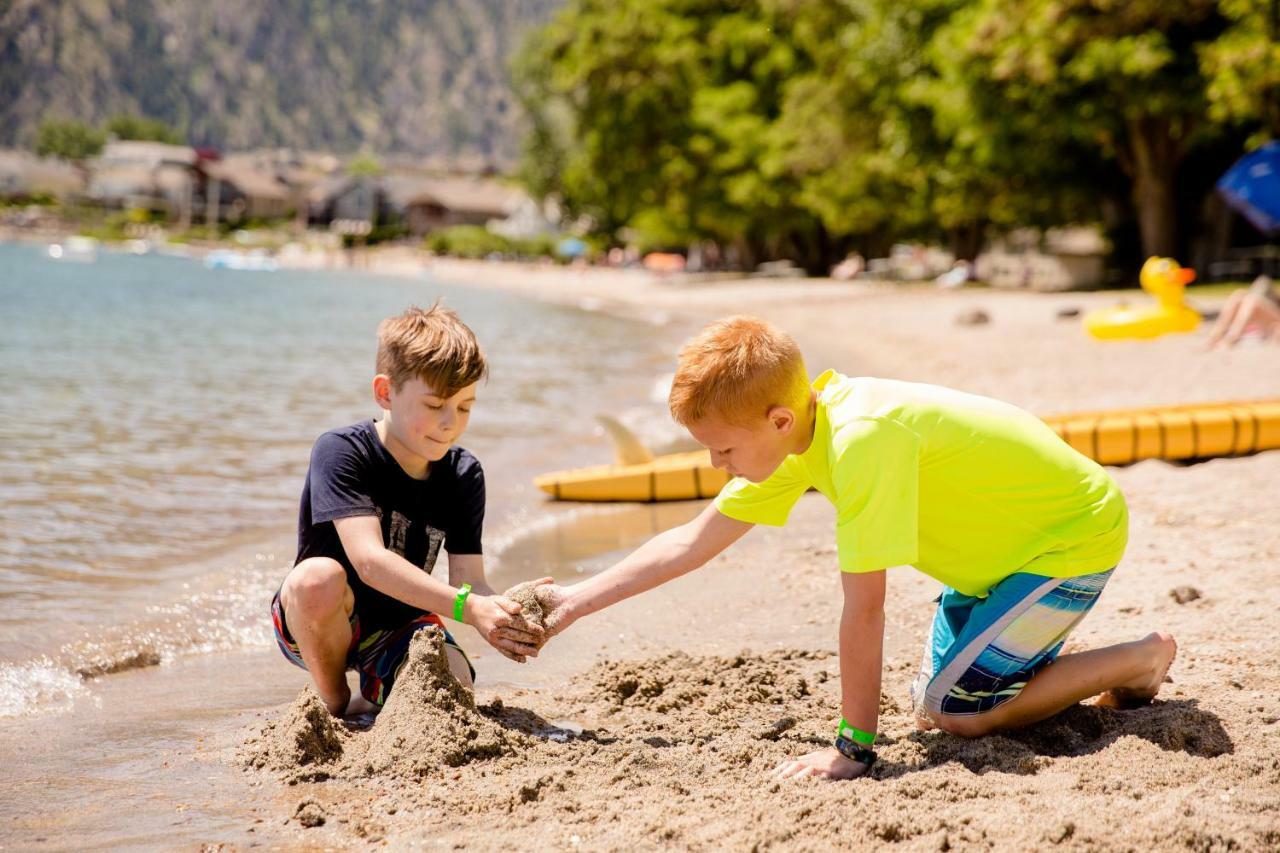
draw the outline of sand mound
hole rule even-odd
[[[410,645],[408,655],[389,699],[370,729],[354,733],[334,719],[311,688],[305,688],[279,721],[267,723],[258,736],[247,743],[242,755],[248,767],[272,770],[290,782],[371,777],[418,779],[447,767],[455,767],[512,752],[522,744],[522,734],[510,731],[477,711],[473,695],[461,685],[448,669],[441,631],[430,629],[417,632]]]
[[[407,778],[420,778],[445,767],[457,767],[468,763],[509,753],[519,745],[519,738],[477,711],[473,695],[461,685],[448,669],[441,631],[425,630],[418,633],[411,643],[407,660],[379,717],[367,734],[356,739],[364,752],[357,760],[349,754],[348,766],[362,775],[390,775]]]
[[[245,745],[243,756],[246,765],[255,768],[265,768],[282,774],[291,781],[328,779],[330,769],[343,755],[344,742],[348,735],[329,713],[318,695],[309,686],[304,688],[280,720],[267,723],[259,734]]]

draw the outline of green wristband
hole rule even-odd
[[[873,732],[869,733],[852,726],[842,717],[839,724],[836,736],[845,738],[868,747],[874,744],[877,734]]]
[[[465,603],[472,589],[471,584],[465,583],[461,585],[458,593],[455,598],[453,615],[456,622],[463,622],[463,616]]]

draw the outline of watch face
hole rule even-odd
[[[835,747],[844,757],[870,766],[875,762],[876,756],[873,751],[842,736],[836,738]]]

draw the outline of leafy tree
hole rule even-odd
[[[816,271],[853,245],[879,255],[896,239],[949,237],[957,256],[973,258],[989,230],[1104,220],[1113,225],[1136,220],[1144,254],[1177,254],[1211,185],[1207,179],[1237,155],[1247,133],[1274,134],[1280,121],[1280,23],[1251,0],[925,0],[652,0],[571,0],[558,17],[531,38],[515,67],[516,89],[530,119],[521,174],[535,195],[558,194],[566,210],[612,240],[630,228],[644,245],[677,247],[698,240],[733,246],[746,264],[767,257],[789,257]]]
[[[733,246],[748,266],[760,258],[787,254],[817,269],[825,264],[829,253],[821,220],[799,202],[799,187],[781,159],[770,154],[770,130],[780,113],[784,85],[808,61],[792,49],[791,29],[804,6],[827,4],[706,0],[621,1],[575,0],[531,40],[516,66],[517,90],[533,123],[522,170],[534,191],[557,193],[571,215],[588,218],[597,232],[615,238],[624,226],[639,230],[645,243],[679,246],[700,239]]]
[[[75,163],[80,163],[100,153],[105,143],[105,134],[82,122],[71,120],[50,119],[42,122],[38,132],[35,148],[37,154],[43,157],[55,157]]]
[[[160,120],[136,115],[119,115],[109,120],[105,129],[107,133],[121,140],[130,140],[153,141],[177,145],[182,144],[184,140],[179,131]]]
[[[1180,166],[1189,152],[1215,132],[1207,118],[1209,99],[1197,54],[1222,34],[1226,23],[1213,0],[1184,0],[1178,3],[1148,0],[1099,5],[1098,0],[980,0],[969,15],[964,16],[949,34],[958,50],[969,60],[970,91],[990,86],[1006,109],[1035,116],[1042,138],[1093,147],[1099,157],[1112,159],[1130,180],[1144,254],[1173,255],[1178,254],[1177,185]]]
[[[1280,2],[1274,0],[1264,3],[1253,0],[1220,0],[1220,10],[1230,23],[1225,32],[1217,39],[1201,48],[1200,54],[1202,67],[1207,77],[1211,116],[1222,122],[1260,122],[1260,128],[1252,142],[1260,143],[1266,138],[1280,138]]]
[[[376,156],[366,152],[362,152],[352,157],[347,163],[346,170],[348,175],[358,178],[375,178],[381,176],[384,171],[382,164]]]

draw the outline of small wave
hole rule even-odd
[[[78,698],[88,693],[80,676],[46,658],[42,658],[20,664],[0,664],[0,718],[22,716],[40,711],[47,712],[59,712],[69,710]]]
[[[190,656],[272,644],[267,605],[274,585],[285,571],[272,555],[257,554],[252,562],[186,581],[167,604],[151,606],[124,623],[96,627],[91,636],[64,644],[57,653],[22,662],[0,663],[0,718],[69,710],[77,698],[92,694],[88,682],[113,674],[161,665]]]

